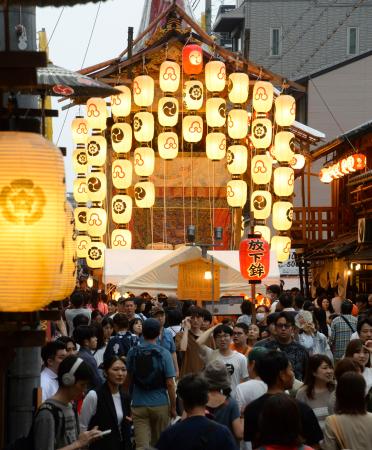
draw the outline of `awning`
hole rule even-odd
[[[362,246],[364,247],[359,247],[354,253],[350,255],[348,259],[352,262],[354,263],[365,264],[372,264],[372,246],[367,246],[369,247]]]
[[[351,255],[354,252],[357,245],[357,232],[352,232],[340,236],[324,245],[324,243],[312,248],[310,251],[305,254],[305,258],[309,260],[330,258],[335,257],[342,257]]]
[[[240,8],[236,8],[223,12],[219,12],[216,18],[215,22],[213,26],[213,32],[230,32],[234,30],[238,26],[241,24],[244,24],[245,17],[244,10],[241,6]]]

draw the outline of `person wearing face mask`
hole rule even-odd
[[[260,332],[265,328],[267,327],[266,319],[268,312],[269,314],[269,309],[267,306],[263,305],[260,305],[256,307],[256,323],[260,330]]]

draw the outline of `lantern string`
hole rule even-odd
[[[211,240],[213,240],[213,227],[212,208],[211,189],[211,181],[210,166],[211,162],[207,157],[208,165],[207,164],[208,172],[208,198],[209,212],[210,230],[211,236]]]
[[[190,224],[193,224],[193,145],[191,142],[190,147],[190,168],[191,174],[190,172],[191,184],[190,203]]]
[[[154,208],[152,206],[150,209],[150,220],[151,238],[151,248],[153,248],[154,244],[154,228],[153,224],[154,224],[153,216],[154,212]]]
[[[163,243],[164,241],[167,245],[167,218],[166,191],[166,161],[164,158],[163,163]]]
[[[216,163],[212,162],[212,212],[213,230],[215,226],[215,164]],[[214,245],[214,233],[212,233],[212,242]]]

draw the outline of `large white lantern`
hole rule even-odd
[[[88,138],[87,145],[87,149],[88,163],[93,166],[102,166],[106,163],[107,149],[107,142],[104,136],[99,135],[95,135]]]
[[[228,96],[231,103],[235,104],[239,104],[244,103],[247,101],[249,93],[249,76],[245,73],[234,72],[229,75],[228,86]]]
[[[248,154],[247,147],[243,145],[233,145],[228,147],[226,158],[227,160],[227,165],[228,171],[232,174],[242,174],[246,172],[247,168],[247,164]]]
[[[147,107],[152,105],[154,98],[154,81],[152,77],[148,75],[142,75],[136,77],[133,81],[133,99],[135,104],[141,107]]]
[[[184,83],[184,90],[183,94],[184,100],[184,104],[187,110],[198,110],[202,107],[203,103],[203,85],[200,81],[196,80],[189,80]]]
[[[249,120],[250,120],[249,115],[247,111],[243,109],[233,109],[229,111],[227,125],[228,123],[228,135],[233,139],[242,139],[246,137],[248,132]]]
[[[279,95],[275,100],[275,120],[278,125],[284,127],[288,127],[292,125],[295,121],[296,109],[296,103],[294,97],[289,95]]]
[[[293,194],[294,186],[294,170],[289,167],[279,167],[274,170],[274,191],[277,196],[282,197],[290,196]]]
[[[129,160],[123,159],[116,159],[112,164],[112,180],[113,184],[116,189],[126,189],[130,187],[132,183],[132,175],[133,169],[132,164]]]
[[[88,228],[88,232],[91,237],[99,237],[103,236],[106,232],[107,222],[107,214],[104,208],[97,207],[89,208],[87,219]]]
[[[271,179],[272,173],[272,158],[268,155],[256,155],[252,158],[251,167],[251,174],[253,182],[258,185],[263,185],[269,183]]]
[[[159,99],[158,106],[158,120],[161,126],[166,127],[172,127],[176,125],[178,121],[178,114],[179,110],[178,99],[171,97],[164,97]]]
[[[250,138],[253,145],[256,149],[266,149],[271,145],[272,141],[272,123],[269,119],[265,118],[258,118],[252,121],[252,125],[251,134]]]
[[[154,118],[152,113],[144,111],[134,114],[133,125],[135,139],[139,142],[148,142],[152,140],[154,136]]]
[[[180,81],[180,68],[179,64],[173,61],[165,61],[160,65],[159,78],[159,83],[160,89],[164,92],[176,92],[178,89]]]
[[[86,258],[87,256],[87,252],[91,242],[91,240],[89,236],[84,234],[85,235],[78,235],[75,240],[76,252],[78,258]]]
[[[186,142],[195,143],[200,142],[203,136],[203,119],[199,116],[192,115],[190,116],[185,116],[183,120],[183,137]]]
[[[270,82],[262,81],[258,81],[254,83],[253,93],[253,97],[252,99],[253,107],[257,113],[265,113],[270,111],[272,107],[273,101],[273,86]]]
[[[159,133],[158,138],[158,150],[160,157],[166,160],[170,160],[176,158],[178,154],[178,149],[179,145],[178,140],[178,135],[174,132],[162,132],[164,133]]]
[[[131,197],[127,195],[120,194],[113,196],[111,205],[112,207],[112,219],[115,223],[120,224],[125,224],[130,222],[132,216],[132,212],[133,202]]]
[[[74,200],[78,203],[85,203],[89,200],[88,195],[87,178],[84,176],[80,176],[74,180],[73,189],[73,194]]]
[[[107,110],[106,103],[105,99],[99,98],[90,98],[87,102],[87,121],[89,129],[97,129],[102,130],[106,129]]]
[[[130,124],[126,123],[117,123],[112,126],[111,133],[111,138],[112,146],[113,150],[117,153],[126,153],[130,151],[132,146],[132,128]]]
[[[130,249],[132,244],[132,235],[130,230],[124,229],[116,229],[112,231],[111,238],[111,243],[112,249]]]
[[[214,98],[209,98],[206,102],[206,117],[207,125],[211,127],[221,127],[225,125],[226,121],[226,101],[222,98],[212,97]]]
[[[227,183],[227,202],[229,206],[239,208],[243,208],[246,203],[247,199],[247,183],[243,180],[232,180]]]
[[[140,176],[150,176],[154,172],[155,164],[155,153],[153,149],[149,147],[138,147],[134,152],[134,169],[136,174]]]
[[[306,162],[306,159],[304,155],[300,154],[294,154],[294,155],[291,161],[290,160],[290,165],[293,169],[298,170],[302,169],[304,166]]]
[[[89,200],[95,202],[102,201],[106,198],[107,188],[107,184],[106,175],[101,172],[93,172],[87,177],[88,197]]]
[[[322,182],[327,184],[331,182],[332,182],[333,179],[330,173],[329,168],[322,168],[319,174],[320,180]]]
[[[270,242],[271,236],[271,231],[269,227],[264,225],[255,225],[254,228],[254,234],[258,234],[262,236],[262,237],[266,242]]]
[[[224,90],[226,82],[226,68],[225,64],[221,61],[209,61],[205,66],[205,81],[207,90],[211,92],[220,92]]]
[[[87,140],[88,134],[88,124],[86,119],[80,116],[73,119],[71,126],[73,143],[77,144],[85,144]]]
[[[103,268],[104,266],[104,252],[106,247],[104,243],[99,241],[92,240],[89,245],[87,251],[86,261],[88,266],[89,267],[93,269]]]
[[[120,85],[114,87],[123,93],[117,95],[111,96],[111,107],[112,115],[116,117],[125,117],[129,116],[131,109],[131,91],[129,87]]]
[[[278,262],[282,262],[286,261],[289,257],[290,256],[291,242],[290,238],[286,236],[273,236],[271,240],[271,248],[276,254]]]
[[[213,161],[221,160],[225,157],[226,151],[226,137],[224,133],[209,133],[206,137],[206,154],[209,159]]]
[[[293,133],[286,131],[281,131],[275,135],[273,155],[274,154],[275,159],[279,162],[289,162],[293,159],[294,155],[294,142],[295,138]]]
[[[142,181],[135,184],[134,189],[134,194],[136,205],[140,208],[150,208],[154,205],[155,201],[155,187],[153,183],[149,181]]]
[[[289,230],[291,228],[293,219],[293,207],[292,203],[285,201],[278,201],[273,203],[272,220],[273,226],[276,230],[283,231]]]
[[[255,219],[267,219],[270,215],[272,203],[272,196],[270,192],[262,190],[255,190],[251,195],[251,210],[253,213]]]
[[[87,153],[84,147],[84,145],[82,148],[78,148],[73,151],[72,159],[73,163],[73,169],[76,174],[86,174],[88,170],[88,160]]]
[[[85,207],[81,207],[79,206],[74,209],[74,215],[75,227],[78,232],[88,231],[88,226],[87,219],[89,208],[84,206]]]

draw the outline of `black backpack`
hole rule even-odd
[[[147,348],[140,346],[138,346],[133,349],[133,376],[134,384],[137,384],[141,389],[148,390],[160,389],[166,387],[165,376],[163,368],[163,358],[161,352],[155,348]]]

